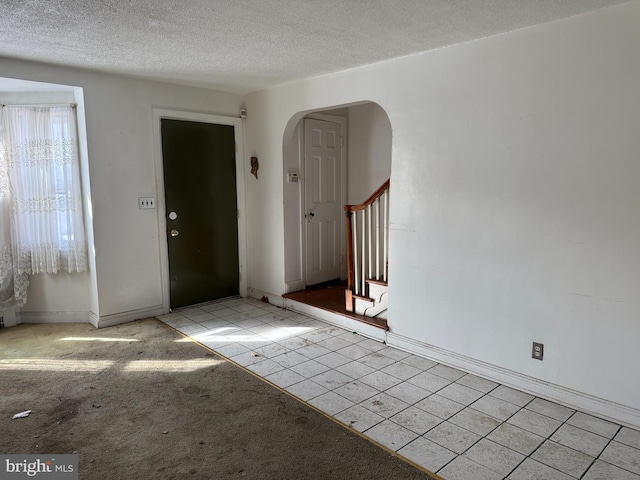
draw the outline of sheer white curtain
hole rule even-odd
[[[44,272],[56,273],[60,270],[79,272],[87,269],[87,255],[83,221],[75,113],[72,106],[30,107],[2,107],[0,118],[0,221],[0,302],[22,306],[26,302],[28,275]]]
[[[16,298],[26,298],[26,294],[28,283],[28,274],[14,275],[11,239],[10,212],[11,208],[10,201],[10,186],[8,172],[8,166],[3,154],[1,135],[0,138],[0,312],[17,304]],[[2,125],[0,122],[0,136],[2,132]]]

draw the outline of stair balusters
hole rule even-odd
[[[354,312],[354,297],[369,297],[367,280],[373,280],[386,283],[388,279],[388,242],[389,220],[389,191],[390,181],[386,180],[364,203],[357,205],[345,205],[347,245],[347,268],[348,284],[345,296],[346,307],[347,311]]]

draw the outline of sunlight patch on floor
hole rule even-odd
[[[6,359],[0,360],[0,370],[44,371],[61,372],[99,372],[112,367],[117,366],[115,361],[103,360],[57,360],[34,358],[30,359]],[[224,363],[221,359],[193,359],[191,360],[136,360],[125,363],[122,367],[122,372],[190,372]]]
[[[208,341],[211,342],[221,342],[236,343],[240,342],[255,343],[263,343],[266,341],[278,341],[297,336],[311,331],[316,329],[310,327],[297,326],[293,327],[276,327],[263,331],[259,334],[255,334],[243,329],[230,327],[220,328],[193,333],[189,336],[200,342]]]
[[[139,342],[139,339],[123,338],[98,337],[97,337],[67,337],[59,339],[61,341],[89,341],[110,342]]]
[[[112,366],[116,362],[105,360],[55,360],[31,358],[33,359],[6,359],[0,360],[0,370],[48,371],[75,372],[98,372],[106,369]]]
[[[190,360],[142,360],[130,362],[122,368],[124,372],[180,372],[178,373],[190,372],[218,365],[224,363],[224,360],[210,359],[194,359]]]

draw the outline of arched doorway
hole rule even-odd
[[[392,136],[390,122],[386,113],[378,104],[371,102],[362,102],[357,104],[299,113],[291,118],[284,137],[284,175],[285,280],[287,293],[300,291],[315,283],[314,276],[310,274],[314,267],[309,249],[313,247],[312,229],[315,222],[314,205],[309,203],[313,197],[308,190],[315,185],[327,186],[327,179],[313,179],[314,174],[321,171],[310,158],[317,153],[310,150],[309,142],[315,140],[309,132],[310,128],[317,129],[323,126],[325,122],[342,125],[341,140],[342,160],[336,159],[332,172],[341,176],[334,186],[340,185],[340,227],[338,244],[341,249],[339,256],[340,262],[339,279],[346,280],[345,236],[343,204],[360,204],[383,183],[389,179],[391,170],[391,142]]]

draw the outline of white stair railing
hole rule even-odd
[[[372,280],[386,283],[388,279],[388,263],[389,181],[389,179],[380,187],[364,202],[358,205],[345,205],[347,228],[347,254],[348,284],[345,297],[347,311],[354,311],[354,297],[368,297],[368,281]]]

